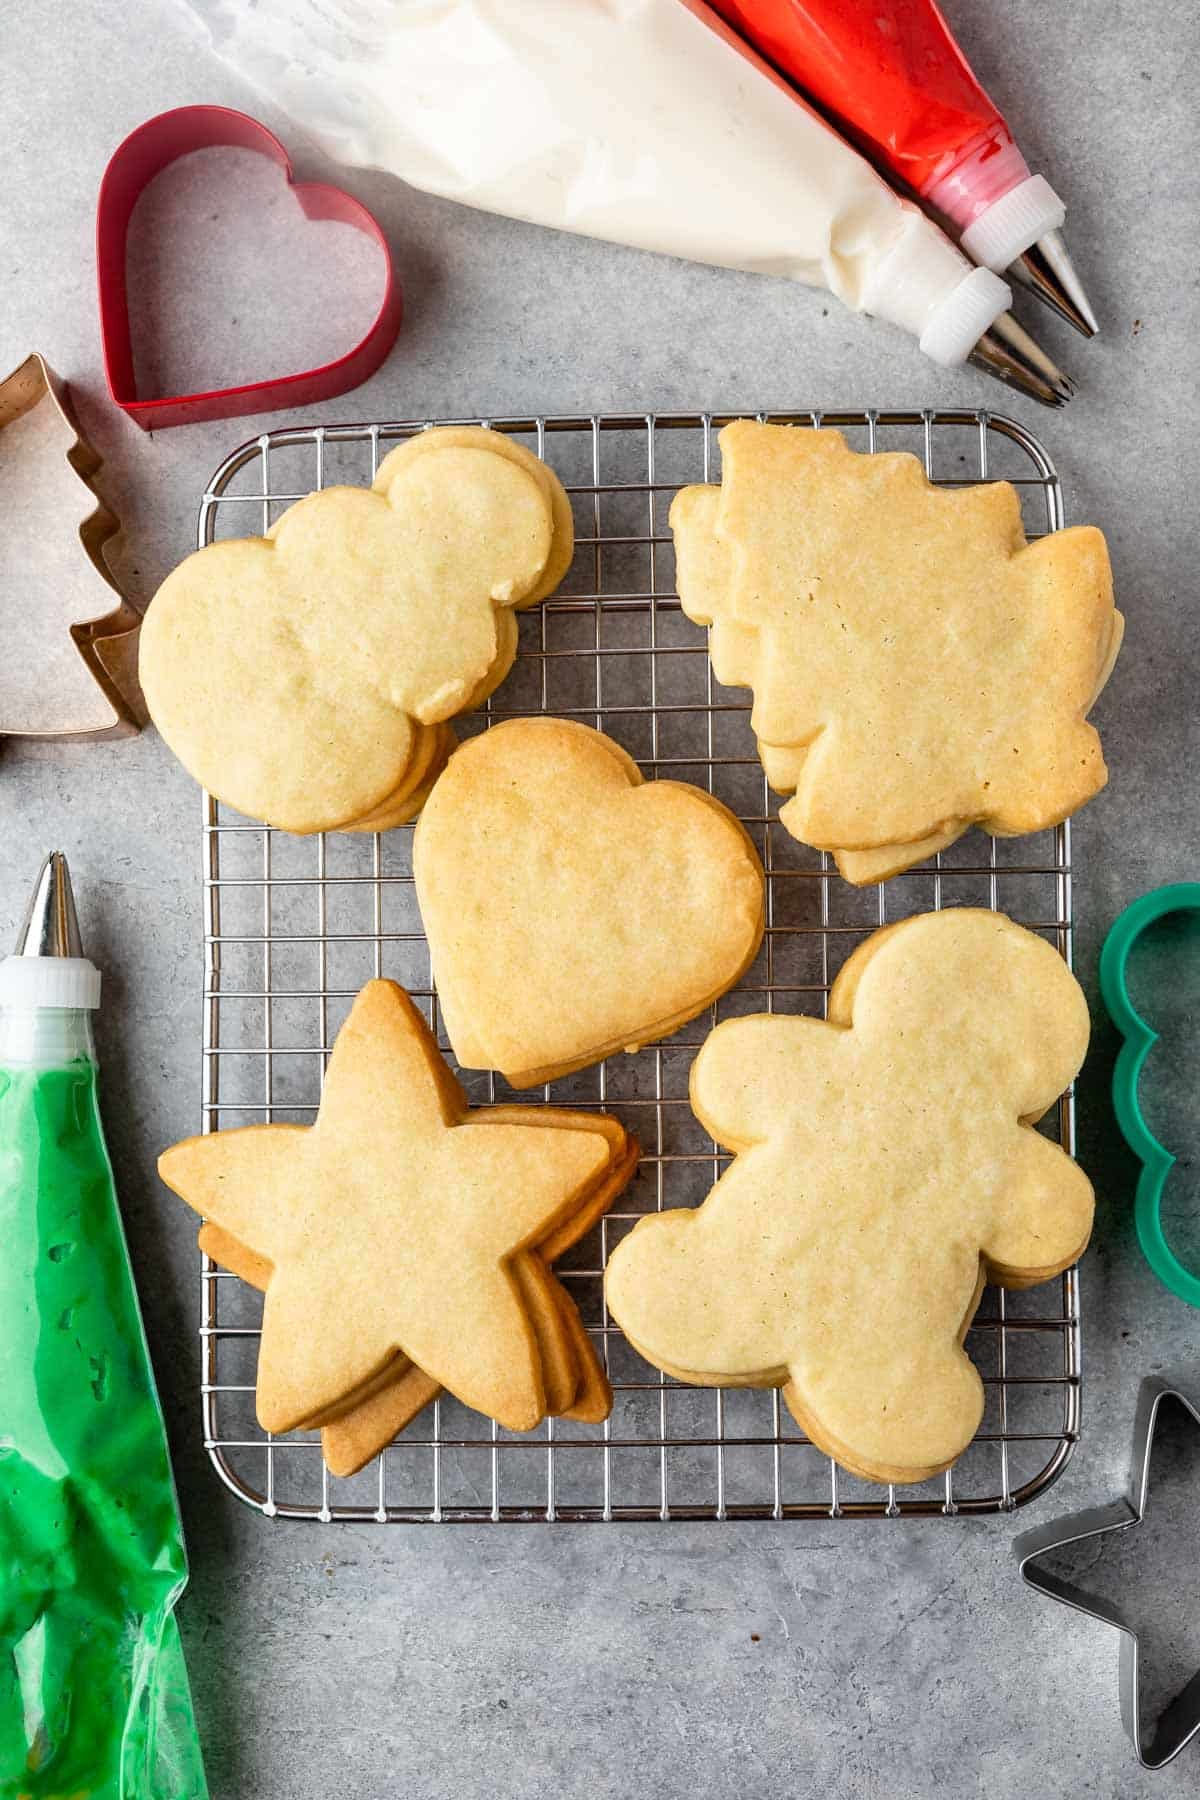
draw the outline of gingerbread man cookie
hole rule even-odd
[[[815,1443],[855,1473],[878,1481],[918,1482],[948,1467],[969,1443],[982,1416],[983,1386],[962,1345],[986,1280],[1017,1288],[1045,1280],[1077,1260],[1088,1240],[1093,1216],[1092,1188],[1075,1162],[1032,1127],[1075,1076],[1087,1048],[1089,1021],[1082,990],[1051,945],[997,913],[958,909],[914,917],[876,933],[846,962],[831,991],[828,1020],[762,1014],[726,1022],[715,1028],[693,1064],[690,1100],[702,1124],[736,1156],[700,1208],[651,1215],[638,1223],[609,1259],[607,1305],[633,1344],[657,1367],[703,1385],[781,1386],[790,1411]]]

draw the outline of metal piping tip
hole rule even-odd
[[[83,958],[84,954],[67,861],[62,852],[52,852],[45,859],[38,876],[14,950],[14,955],[21,957]]]
[[[968,360],[1002,382],[1051,407],[1062,407],[1076,393],[1073,381],[1060,370],[1010,313],[1006,312],[996,318],[974,347]]]
[[[1007,274],[1035,295],[1088,339],[1097,334],[1099,327],[1059,229],[1054,229],[1047,232],[1008,267]]]

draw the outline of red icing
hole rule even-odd
[[[997,155],[1012,139],[1005,121],[977,80],[934,0],[710,0],[711,6],[854,139],[921,194],[950,172],[962,153],[971,148],[987,157]]]

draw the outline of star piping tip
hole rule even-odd
[[[1066,404],[1075,393],[1075,384],[1052,360],[1041,347],[1009,312],[1000,315],[978,341],[968,360],[1005,384],[1050,407],[1059,408]]]

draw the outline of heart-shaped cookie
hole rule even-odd
[[[672,780],[644,783],[634,761],[611,739],[577,722],[539,717],[508,721],[461,746],[436,784],[414,836],[414,873],[446,1029],[462,1066],[499,1069],[515,1087],[532,1086],[667,1035],[701,1012],[739,980],[757,952],[764,930],[764,873],[752,843],[737,819],[714,796]]]

